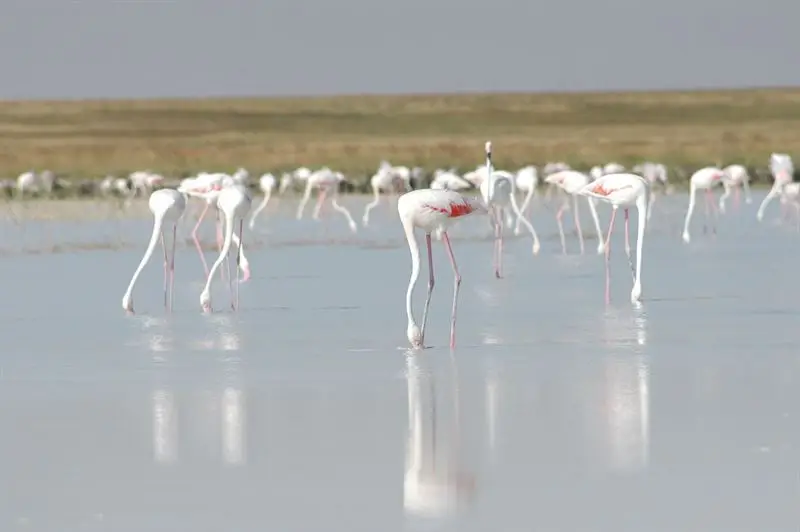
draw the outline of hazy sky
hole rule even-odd
[[[794,30],[800,15],[798,0],[546,0],[390,0],[1,0],[0,5],[0,59],[3,71],[0,98],[125,97],[470,91],[479,90],[514,91],[679,88],[800,84],[800,33]]]

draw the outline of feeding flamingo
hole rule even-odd
[[[250,219],[249,225],[250,229],[254,228],[256,218],[261,211],[266,207],[271,198],[272,192],[276,185],[277,181],[274,175],[270,173],[265,173],[259,180],[259,186],[264,195],[263,200],[253,212]]]
[[[480,190],[484,203],[488,206],[489,216],[494,228],[494,244],[493,261],[496,278],[502,278],[502,259],[504,223],[502,212],[510,206],[513,211],[531,233],[533,240],[533,254],[539,253],[540,245],[537,234],[528,220],[523,218],[516,202],[513,175],[495,175],[492,165],[491,143],[486,143],[486,172],[487,178],[480,184]]]
[[[461,279],[451,246],[447,230],[451,225],[463,217],[476,212],[489,212],[479,199],[462,196],[458,192],[446,190],[418,189],[402,195],[398,200],[398,212],[408,243],[412,261],[412,271],[406,295],[407,329],[407,337],[413,348],[423,348],[427,318],[434,282],[434,275],[431,242],[431,233],[441,228],[441,233],[454,275],[454,290],[451,314],[450,339],[450,348],[455,348],[455,331],[458,295]],[[412,312],[412,294],[420,273],[420,253],[415,234],[415,227],[424,230],[428,257],[429,280],[426,299],[423,312],[421,328],[417,325]],[[486,150],[490,150],[489,143]]]
[[[241,242],[244,219],[247,215],[251,207],[251,199],[243,186],[235,185],[223,189],[218,196],[216,204],[224,217],[224,240],[221,252],[209,272],[206,283],[200,297],[201,308],[208,313],[211,309],[210,289],[212,280],[217,270],[221,264],[228,256],[233,238],[235,224],[239,222],[239,231],[237,261],[238,267],[242,257],[242,247]],[[232,305],[233,310],[238,309],[239,297],[239,285],[237,281],[235,289],[235,296]],[[230,281],[234,281],[231,276]]]
[[[205,205],[191,233],[192,238],[202,262],[207,277],[209,270],[197,234],[199,228],[210,207],[217,204],[218,197],[225,188],[236,186],[236,181],[226,174],[218,173],[213,174],[202,173],[195,177],[183,179],[177,190],[187,195],[204,201]],[[240,261],[239,265],[243,274],[243,281],[247,281],[250,277],[249,262],[244,254],[239,237],[233,234],[234,242],[240,250]],[[222,241],[222,228],[218,209],[215,223],[218,248],[221,249]]]
[[[633,277],[633,287],[631,293],[631,302],[635,304],[639,302],[642,294],[641,276],[642,250],[647,211],[647,200],[648,186],[645,180],[638,175],[626,173],[606,174],[595,181],[584,186],[578,193],[608,203],[613,207],[605,246],[606,284],[605,294],[606,304],[610,303],[610,273],[609,269],[610,247],[610,241],[616,214],[619,207],[624,207],[625,225],[625,249]],[[637,227],[636,264],[635,269],[631,258],[629,236],[629,207],[636,205],[637,211]]]
[[[538,184],[538,172],[536,166],[526,166],[517,171],[515,181],[516,189],[525,194],[522,204],[519,209],[522,216],[525,216],[530,206],[530,202],[536,195]],[[514,235],[519,235],[521,230],[521,216],[517,218],[514,230]]]
[[[563,212],[569,209],[569,197],[571,194],[572,198],[575,224],[579,239],[581,255],[584,251],[584,241],[579,217],[577,193],[590,182],[589,176],[580,172],[571,170],[564,170],[549,175],[545,178],[545,182],[558,187],[566,194],[563,201],[556,214],[562,248],[562,252],[566,255],[566,244],[562,220]],[[599,241],[597,251],[598,254],[603,252],[604,248],[604,243],[593,197],[586,197],[596,230]]]
[[[740,200],[740,189],[743,188],[745,196],[745,203],[750,204],[752,200],[750,193],[749,183],[750,177],[746,167],[739,164],[734,164],[723,168],[724,175],[723,180],[724,191],[719,200],[719,211],[724,214],[726,211],[726,199],[730,196],[732,189],[734,192],[734,208],[738,208]]]
[[[400,191],[411,191],[410,181],[403,177],[411,174],[403,174],[393,171],[392,167],[388,166],[382,166],[376,174],[371,178],[370,183],[374,195],[374,199],[366,206],[362,221],[365,228],[368,224],[370,211],[378,205],[380,201],[380,196],[382,192],[389,193],[396,193]]]
[[[344,177],[341,173],[332,171],[329,169],[325,168],[311,174],[306,181],[306,186],[304,194],[299,204],[296,217],[298,220],[302,219],[304,209],[306,204],[310,198],[312,190],[315,188],[319,190],[318,200],[314,211],[312,215],[312,219],[317,220],[323,203],[327,195],[330,194],[331,204],[334,209],[343,214],[346,218],[351,231],[356,232],[357,228],[356,224],[348,210],[339,204],[337,200],[340,182],[344,181]]]
[[[786,154],[772,153],[770,159],[770,170],[774,178],[773,186],[760,205],[757,214],[757,220],[762,221],[766,206],[776,197],[781,196],[783,187],[793,181],[794,169],[792,158]],[[784,205],[782,202],[782,209]]]
[[[712,216],[716,214],[716,205],[715,205],[713,188],[720,184],[725,176],[724,172],[719,167],[706,167],[698,170],[690,177],[690,194],[689,203],[685,219],[684,228],[682,235],[684,242],[689,243],[690,239],[689,226],[695,205],[697,190],[704,190],[706,197],[705,210],[706,222],[712,222],[712,232],[716,235],[716,228],[713,224]],[[706,233],[709,228],[705,224],[703,229]]]
[[[174,268],[177,222],[184,213],[186,205],[186,197],[182,193],[172,189],[160,189],[151,194],[148,202],[149,208],[154,217],[154,224],[151,238],[144,255],[134,273],[127,289],[122,299],[122,307],[126,312],[134,313],[132,292],[141,272],[150,259],[160,238],[164,252],[164,304],[166,309],[171,310],[174,299]],[[166,244],[164,238],[164,226],[166,222],[172,223],[173,233],[172,249],[171,254],[167,253]],[[168,285],[170,294],[168,299]]]

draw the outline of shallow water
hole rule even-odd
[[[241,287],[241,310],[231,313],[225,286],[220,281],[213,291],[215,314],[202,315],[198,307],[204,272],[196,252],[186,243],[189,221],[180,227],[174,314],[163,312],[160,254],[145,271],[134,294],[138,315],[125,316],[119,300],[146,244],[151,225],[146,213],[100,221],[6,223],[1,265],[6,281],[1,316],[5,343],[0,358],[0,423],[7,428],[0,444],[2,475],[1,530],[464,530],[796,530],[800,451],[796,271],[800,258],[800,237],[791,225],[777,225],[777,206],[758,225],[754,214],[763,192],[749,205],[721,217],[717,236],[703,235],[701,210],[695,220],[691,245],[680,241],[686,195],[658,199],[645,242],[642,309],[628,303],[631,278],[623,250],[621,217],[612,246],[612,304],[604,305],[604,268],[585,203],[581,204],[587,254],[581,256],[568,212],[567,256],[562,255],[552,207],[537,206],[533,219],[542,240],[541,254],[532,257],[529,237],[507,238],[504,280],[493,278],[488,223],[482,218],[468,219],[451,231],[462,278],[456,352],[447,350],[452,274],[441,244],[434,242],[437,278],[427,336],[432,348],[410,356],[406,349],[404,299],[411,261],[394,210],[374,210],[374,225],[353,236],[339,217],[320,222],[293,220],[294,202],[277,202],[244,239],[254,278]],[[416,313],[422,312],[425,272],[414,297]],[[364,198],[343,198],[346,207],[364,206]],[[599,208],[604,231],[610,211]]]

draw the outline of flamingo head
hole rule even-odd
[[[205,289],[201,294],[200,299],[201,307],[204,312],[211,312],[211,301],[209,289]]]
[[[123,296],[122,303],[122,307],[127,313],[132,314],[134,310],[133,305],[132,294],[127,293]]]
[[[407,337],[413,348],[417,349],[423,347],[423,339],[421,331],[419,327],[414,323],[409,323],[407,330]]]

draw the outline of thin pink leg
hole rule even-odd
[[[566,251],[565,236],[564,232],[562,219],[564,210],[566,209],[567,204],[562,204],[558,210],[556,214],[556,218],[559,230],[559,234],[561,242],[562,248],[562,253],[566,256]]]
[[[201,260],[205,271],[205,277],[208,278],[209,270],[207,264],[205,260],[203,251],[197,236],[197,232],[209,208],[210,204],[206,202],[206,204],[198,219],[198,220],[191,234],[192,238]]]
[[[451,313],[450,346],[451,350],[455,348],[455,334],[458,294],[460,289],[461,279],[452,249],[447,232],[443,232],[443,238],[446,248],[454,273],[454,292]]]
[[[612,211],[612,215],[610,220],[608,233],[605,248],[605,271],[606,277],[605,298],[606,304],[610,304],[610,265],[609,261],[610,257],[610,242],[617,210],[615,207]]]
[[[501,217],[498,211],[493,207],[491,211],[491,218],[494,229],[493,262],[494,270],[496,278],[501,278],[502,245],[501,240]]]
[[[497,220],[498,250],[498,259],[497,278],[502,278],[503,247],[503,243],[504,221],[503,217],[499,211],[497,214]]]
[[[580,244],[580,253],[584,254],[585,249],[584,242],[578,209],[578,196],[573,194],[573,203],[574,217],[574,221]]]
[[[318,196],[318,200],[313,214],[311,219],[319,219],[323,205],[327,192],[325,189],[321,189]]]
[[[704,234],[708,233],[710,222],[710,218],[711,200],[712,202],[711,194],[711,190],[707,188],[705,195],[705,217],[703,229]]]
[[[160,238],[164,256],[164,282],[163,286],[164,294],[164,303],[165,309],[168,309],[168,260],[167,251],[166,247],[164,233],[162,229],[161,233]]]
[[[175,260],[176,245],[177,233],[177,224],[173,224],[173,232],[172,251],[170,259],[170,312],[174,307],[174,282]]]
[[[235,309],[239,309],[239,290],[238,273],[240,268],[241,256],[243,229],[243,220],[240,220],[239,237],[240,244],[238,247],[236,259],[236,266],[237,278],[235,284]]]
[[[740,201],[740,187],[736,185],[734,192],[734,207],[735,211],[739,211]]]
[[[423,313],[421,330],[422,344],[424,347],[424,340],[426,328],[427,318],[432,292],[435,284],[432,254],[431,236],[429,232],[426,235],[426,244],[428,257],[429,279],[426,298]],[[443,233],[444,236],[447,233]]]

